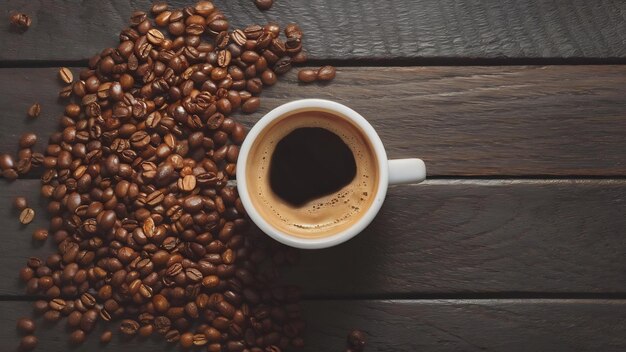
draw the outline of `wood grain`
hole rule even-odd
[[[317,84],[305,85],[297,83],[296,72],[291,72],[278,84],[262,92],[262,110],[252,115],[239,116],[249,127],[262,115],[278,105],[301,98],[322,98],[334,100],[350,106],[369,120],[379,133],[391,158],[420,157],[426,161],[429,176],[610,175],[619,176],[626,175],[626,125],[624,121],[626,114],[626,66],[569,66],[440,67],[384,68],[380,67],[340,68],[337,79],[328,85]],[[36,149],[42,149],[49,133],[56,129],[63,110],[57,102],[57,93],[61,86],[55,68],[23,69],[0,69],[0,106],[4,106],[0,126],[0,152],[17,152],[17,138],[24,132],[34,130],[40,134],[40,142]],[[26,118],[26,109],[36,101],[42,103],[42,115],[35,121]]]
[[[366,332],[368,339],[367,352],[460,351],[623,351],[626,347],[624,336],[626,329],[626,302],[622,300],[431,300],[409,301],[308,301],[303,303],[304,314],[308,322],[306,339],[307,347],[301,351],[341,351],[345,346],[345,337],[351,329],[359,328]],[[15,329],[15,320],[30,313],[29,302],[6,302],[0,302],[0,350],[12,352],[20,341]],[[106,348],[98,344],[98,334],[89,335],[87,343],[74,350],[81,351],[142,351],[177,350],[163,341],[154,339],[144,340],[121,341],[116,331],[113,340]],[[70,350],[63,322],[52,328],[38,320],[39,349],[52,352]],[[100,326],[95,331],[102,331],[104,327]]]
[[[577,293],[626,292],[626,237],[623,232],[626,227],[626,181],[503,181],[493,180],[452,181],[428,181],[421,185],[392,187],[380,214],[364,232],[345,244],[325,250],[302,251],[299,265],[285,271],[285,282],[300,285],[307,297],[371,297],[395,295],[403,297],[420,294],[459,293]],[[31,204],[38,204],[38,181],[30,180],[0,187],[0,223],[2,243],[0,247],[0,276],[7,279],[0,281],[0,295],[17,296],[23,294],[23,287],[17,278],[17,272],[29,256],[50,252],[51,241],[42,248],[34,248],[29,237],[34,229],[45,224],[45,208],[36,205],[36,220],[26,227],[20,225],[15,211],[9,205],[14,196],[25,195]]]
[[[618,0],[588,1],[531,0],[527,1],[506,0],[470,1],[444,0],[394,1],[358,0],[301,0],[277,1],[270,11],[260,12],[247,0],[234,1],[218,0],[215,4],[224,11],[234,26],[240,27],[255,23],[265,23],[270,20],[283,24],[295,22],[300,24],[306,35],[305,47],[314,59],[370,59],[423,59],[432,62],[461,62],[465,59],[524,59],[551,58],[555,59],[614,58],[626,58],[626,3]],[[101,51],[106,46],[116,45],[118,32],[127,24],[133,9],[150,9],[149,0],[92,2],[77,3],[58,0],[14,0],[0,2],[0,13],[6,17],[11,10],[24,11],[32,16],[33,24],[26,33],[20,34],[11,31],[7,25],[0,30],[0,61],[10,61],[14,64],[24,64],[23,60],[35,61],[48,60],[81,60]],[[190,1],[174,0],[168,2],[177,7],[190,5]]]

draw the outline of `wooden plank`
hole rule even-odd
[[[240,27],[255,23],[265,23],[270,20],[285,24],[291,22],[299,23],[306,33],[305,47],[314,59],[424,59],[433,62],[458,62],[463,59],[526,59],[549,58],[555,59],[626,58],[626,3],[618,0],[594,1],[577,0],[571,1],[545,0],[518,1],[514,0],[463,1],[451,0],[388,1],[362,0],[303,0],[277,1],[270,11],[260,12],[248,1],[234,1],[218,0],[215,4],[224,11],[233,25]],[[6,25],[0,32],[0,61],[20,62],[24,60],[75,60],[84,59],[117,42],[117,34],[128,22],[132,9],[150,9],[150,0],[73,3],[59,0],[16,0],[0,2],[0,13],[7,14],[12,10],[24,11],[34,18],[30,29],[21,35],[10,31]],[[172,0],[171,4],[177,7],[188,6],[190,1]]]
[[[337,79],[328,85],[303,85],[297,83],[296,72],[291,72],[278,84],[263,92],[262,109],[257,113],[240,117],[249,127],[264,113],[281,104],[301,98],[324,98],[338,101],[353,108],[367,118],[378,131],[391,158],[420,156],[426,161],[429,176],[506,175],[626,175],[626,125],[623,120],[626,115],[626,66],[546,66],[506,67],[440,67],[384,68],[380,67],[340,68]],[[27,130],[40,132],[41,141],[55,129],[63,110],[56,97],[60,85],[55,68],[22,69],[0,69],[0,106],[5,107],[0,122],[0,152],[17,151],[17,137]],[[35,121],[26,118],[26,110],[35,101],[42,103],[42,116]],[[36,149],[44,148],[41,142]]]
[[[543,292],[572,293],[626,292],[626,237],[624,231],[626,224],[626,181],[501,181],[495,180],[452,181],[427,181],[421,185],[392,187],[380,214],[362,234],[340,246],[324,250],[302,251],[299,265],[285,271],[285,281],[302,287],[307,297],[374,297],[397,295],[404,297],[416,294],[461,293]],[[35,223],[22,228],[10,203],[15,195],[26,195],[30,203],[37,204],[38,182],[24,180],[0,187],[0,225],[3,244],[0,248],[0,278],[0,295],[20,296],[24,287],[17,281],[17,272],[30,255],[50,252],[50,247],[34,248],[29,238],[33,230],[44,223],[45,208],[37,205]]]
[[[366,332],[368,339],[367,351],[407,351],[538,351],[561,350],[592,351],[623,351],[626,347],[626,319],[626,302],[621,300],[430,300],[408,301],[311,301],[303,303],[305,317],[308,325],[306,339],[307,347],[301,351],[341,351],[345,346],[345,337],[351,329],[360,328]],[[15,319],[30,313],[29,302],[6,302],[0,302],[0,350],[13,351],[20,341],[15,329]],[[163,350],[167,345],[164,341],[153,339],[122,342],[116,332],[113,340],[106,348],[98,344],[98,334],[89,335],[87,342],[76,350],[81,351],[132,351],[137,352]],[[52,328],[45,326],[38,320],[39,350],[54,351],[64,351],[69,349],[63,322]],[[97,332],[102,330],[103,326],[98,326]]]

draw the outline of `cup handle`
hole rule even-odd
[[[421,159],[415,158],[408,159],[397,159],[388,161],[389,175],[388,181],[390,185],[397,184],[419,183],[425,180],[426,176],[426,168],[425,164]]]

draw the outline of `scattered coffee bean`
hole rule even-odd
[[[70,343],[74,345],[78,345],[82,344],[85,340],[86,336],[85,332],[82,330],[75,330],[70,334],[69,339]]]
[[[11,14],[10,21],[11,25],[18,29],[22,31],[26,31],[30,26],[32,22],[31,18],[27,15],[23,13],[21,13],[15,12]]]
[[[19,347],[20,351],[29,351],[34,350],[38,343],[38,338],[33,335],[28,335],[23,337],[22,336]]]
[[[107,330],[103,332],[100,337],[100,343],[104,344],[108,344],[112,339],[112,332],[109,330]]]
[[[35,215],[35,211],[31,208],[24,208],[20,214],[19,219],[22,224],[29,224],[33,220]]]
[[[331,66],[322,66],[317,72],[317,79],[321,81],[329,81],[334,79],[336,75],[336,71],[335,67]]]
[[[310,69],[303,69],[298,72],[298,80],[304,83],[308,83],[316,81],[318,72],[316,70]]]
[[[364,351],[366,344],[366,335],[363,331],[357,330],[353,330],[348,334],[347,339],[347,343],[349,348],[353,351],[357,352]]]
[[[73,82],[73,75],[70,69],[66,67],[63,67],[59,69],[59,76],[64,83],[69,84]]]
[[[26,198],[22,196],[19,196],[14,198],[13,205],[16,209],[21,211],[21,210],[25,209],[28,205]]]
[[[272,7],[273,4],[273,0],[254,0],[254,2],[256,6],[258,9],[263,11],[268,10]]]
[[[17,321],[17,328],[20,333],[25,334],[33,334],[35,330],[35,324],[33,320],[28,318],[22,318]]]
[[[35,133],[33,133],[27,132],[22,135],[19,140],[19,147],[22,148],[29,148],[33,146],[34,146],[37,141],[37,137]]]
[[[41,111],[41,107],[39,103],[34,103],[36,104],[31,105],[28,110],[27,113],[29,117],[34,118],[38,117],[39,116]]]
[[[38,241],[45,241],[48,237],[48,231],[45,229],[38,229],[34,231],[32,236],[33,240]]]

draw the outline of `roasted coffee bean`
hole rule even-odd
[[[317,80],[317,76],[318,72],[316,70],[308,69],[303,69],[298,72],[298,78],[300,82],[307,83],[313,82]]]
[[[80,345],[84,342],[86,338],[86,333],[82,330],[74,330],[70,335],[69,340],[71,344],[76,345]]]
[[[332,66],[322,66],[317,72],[317,79],[321,81],[329,81],[334,79],[336,75],[336,69]]]
[[[178,330],[172,329],[174,330],[169,330],[165,335],[165,339],[168,343],[172,343],[176,342],[180,340],[180,333]]]
[[[163,42],[165,38],[162,32],[157,29],[151,29],[147,31],[146,37],[148,41],[149,42],[154,45],[161,45]]]
[[[244,102],[241,108],[244,113],[252,113],[258,110],[260,106],[260,99],[257,97],[252,97]]]
[[[139,323],[137,323],[137,321],[130,319],[125,319],[121,322],[120,327],[120,331],[123,335],[130,336],[136,335],[140,327]]]
[[[14,168],[16,165],[14,160],[12,156],[8,154],[4,153],[6,154],[0,154],[0,167],[3,171]]]
[[[26,318],[20,318],[17,322],[17,327],[18,331],[22,334],[33,334],[35,330],[35,323],[32,319]]]
[[[37,141],[37,137],[35,133],[25,133],[20,137],[19,142],[19,147],[22,148],[29,148],[33,146]]]
[[[29,224],[33,220],[35,215],[35,211],[31,208],[24,208],[21,212],[19,218],[20,222],[23,224]]]
[[[354,330],[349,333],[347,337],[347,341],[348,347],[352,348],[355,351],[363,351],[365,347],[366,343],[366,334],[363,332],[359,330]]]
[[[19,350],[22,351],[29,351],[34,350],[38,343],[38,338],[33,335],[28,335],[23,337],[20,341]]]
[[[272,7],[273,4],[273,0],[254,0],[254,2],[256,6],[258,9],[263,11],[268,10]]]
[[[202,334],[196,334],[192,336],[193,345],[196,346],[203,346],[207,344],[207,339],[206,335]]]
[[[73,81],[73,75],[71,71],[71,70],[66,67],[63,67],[59,69],[59,76],[62,81],[67,84],[71,84]]]
[[[193,334],[189,332],[186,332],[180,336],[180,344],[182,348],[188,349],[192,347],[194,345]]]
[[[20,30],[21,31],[26,31],[30,26],[32,22],[31,18],[27,15],[23,13],[16,12],[11,14],[10,21],[11,25]]]
[[[34,103],[34,104],[30,106],[27,112],[27,115],[32,118],[36,118],[40,115],[41,111],[41,105],[38,103]]]
[[[153,15],[157,15],[167,10],[168,10],[168,5],[167,3],[163,1],[159,1],[152,4],[151,11]]]
[[[274,65],[273,70],[275,73],[280,75],[285,73],[289,71],[291,68],[291,58],[290,58],[286,56],[277,61]]]
[[[288,38],[295,38],[302,39],[303,33],[302,31],[298,25],[293,23],[288,23],[290,24],[287,24],[284,30],[285,36]]]
[[[48,231],[45,229],[38,229],[34,231],[32,236],[33,240],[38,241],[45,241],[48,237]]]
[[[54,323],[61,319],[61,312],[56,310],[49,310],[44,313],[43,317],[45,321],[50,323]]]
[[[22,196],[19,196],[14,198],[13,205],[16,209],[21,211],[21,210],[25,209],[28,205],[26,198]]]
[[[112,339],[112,332],[109,330],[105,330],[100,336],[100,343],[103,344],[108,344]]]

